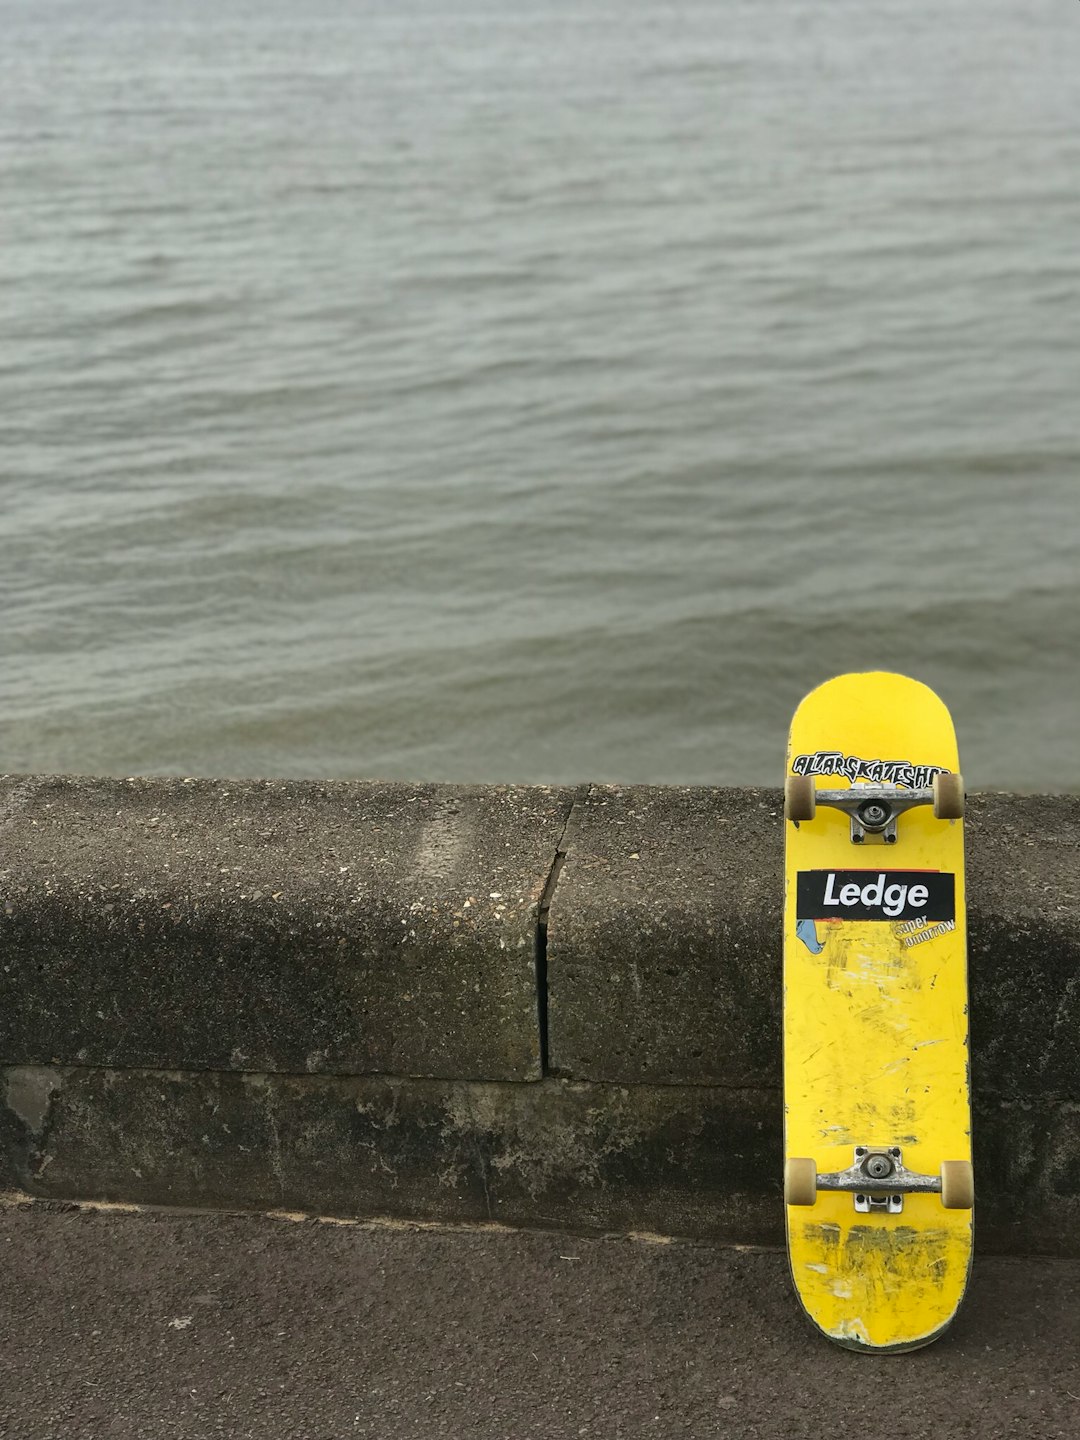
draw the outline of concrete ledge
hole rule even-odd
[[[563,842],[566,855],[548,928],[549,1062],[554,1073],[578,1079],[633,1084],[780,1085],[783,841],[779,791],[596,786],[575,807]]]
[[[1,782],[0,1056],[9,1063],[75,1062],[91,1065],[527,1079],[541,1075],[536,973],[537,914],[574,792],[548,788],[478,787],[47,778]]]
[[[593,787],[588,789],[33,779],[0,782],[0,1183],[39,1196],[514,1223],[582,1229],[649,1230],[757,1244],[781,1240],[780,913],[782,828],[779,791]],[[978,1240],[982,1248],[1080,1255],[1080,799],[981,795],[970,802],[968,861]]]
[[[194,1072],[157,1072],[27,1067],[4,1071],[0,1186],[47,1198],[118,1200],[166,1205],[303,1210],[343,1216],[378,1215],[577,1229],[649,1230],[766,1242],[777,1237],[778,1098],[770,1092],[735,1092],[693,1087],[605,1087],[548,1080],[536,1085]]]
[[[596,786],[574,808],[564,842],[566,854],[548,930],[548,992],[551,1069],[566,1077],[619,1083],[781,1085],[781,1018],[783,829],[780,791]],[[967,832],[970,987],[974,1084],[982,1093],[1002,1098],[1080,1097],[1080,797],[970,796]]]
[[[689,1086],[623,1087],[550,1080],[527,1085],[393,1079],[24,1067],[0,1072],[0,1187],[42,1197],[233,1209],[285,1209],[349,1217],[383,1216],[598,1231],[647,1231],[745,1244],[782,1245],[782,1097],[774,1090]],[[1080,1254],[1080,1104],[1059,1101],[1040,1107],[978,1099],[975,1119],[980,1251]]]

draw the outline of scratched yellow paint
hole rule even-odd
[[[937,821],[926,806],[899,815],[897,844],[851,844],[848,815],[821,807],[812,823],[787,824],[784,953],[785,1154],[814,1158],[819,1172],[848,1169],[855,1145],[901,1146],[906,1168],[936,1174],[943,1159],[971,1160],[962,822]],[[848,1193],[820,1192],[814,1207],[786,1207],[791,1271],[803,1307],[825,1334],[854,1348],[906,1349],[928,1342],[949,1323],[964,1293],[971,1259],[972,1211],[944,1210],[937,1194],[906,1196],[901,1215],[858,1214]],[[848,757],[960,769],[949,711],[930,689],[903,676],[878,672],[837,677],[808,695],[792,718],[787,773],[796,757],[834,750]],[[956,878],[956,927],[912,945],[899,922],[847,920],[818,921],[808,944],[796,935],[796,872],[854,868],[875,873],[893,870],[954,871]],[[844,789],[852,782],[841,774],[815,776],[816,788]]]

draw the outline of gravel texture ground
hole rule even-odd
[[[809,1330],[791,1293],[782,1251],[709,1248],[648,1238],[587,1238],[547,1233],[347,1224],[281,1217],[90,1209],[13,1201],[0,1208],[0,1434],[7,1440],[320,1440],[369,1437],[375,1440],[579,1440],[583,1437],[922,1437],[1075,1437],[1080,1431],[1080,1261],[979,1258],[966,1304],[950,1333],[931,1348],[901,1357],[865,1357],[834,1349]]]

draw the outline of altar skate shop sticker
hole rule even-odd
[[[909,761],[868,759],[846,755],[839,751],[818,751],[811,754],[801,754],[792,758],[792,773],[802,776],[838,776],[846,779],[853,785],[860,781],[877,785],[894,785],[912,789],[929,787],[935,775],[951,773],[947,767],[935,765],[918,765]]]
[[[943,922],[955,919],[955,875],[948,872],[917,870],[875,870],[825,869],[799,872],[797,876],[796,903],[796,920],[824,920],[831,919],[896,922]]]

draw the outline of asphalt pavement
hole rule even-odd
[[[782,1251],[711,1248],[648,1238],[592,1238],[548,1233],[333,1223],[265,1216],[83,1209],[13,1200],[0,1205],[0,1434],[7,1440],[282,1440],[430,1440],[579,1440],[583,1437],[914,1437],[1077,1437],[1080,1433],[1080,1261],[978,1257],[967,1301],[953,1329],[933,1347],[893,1358],[858,1355],[834,1348],[810,1331],[791,1293]]]

